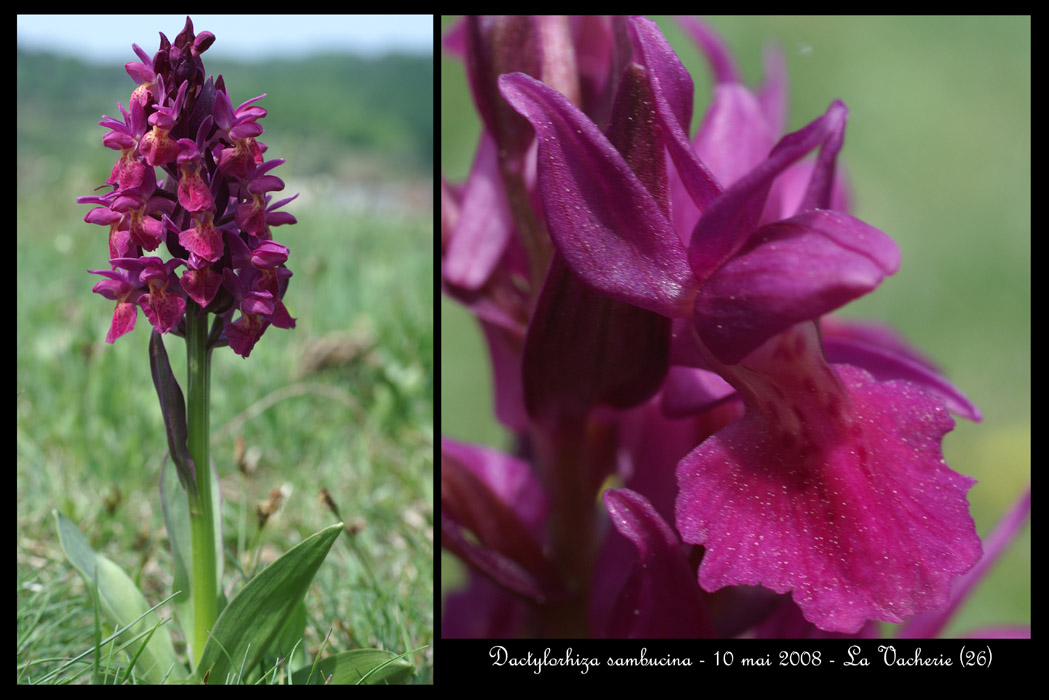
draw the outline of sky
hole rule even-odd
[[[433,53],[433,16],[424,15],[192,15],[195,32],[207,30],[216,35],[216,41],[208,51],[210,55],[244,60],[300,56],[319,51],[345,51],[374,56],[391,50]],[[18,15],[17,20],[17,40],[20,48],[32,49],[71,54],[89,62],[104,63],[114,60],[136,60],[130,45],[136,43],[152,56],[159,46],[159,31],[172,41],[185,25],[185,15]]]

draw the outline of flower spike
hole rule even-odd
[[[161,334],[184,328],[187,300],[206,308],[220,299],[225,328],[241,339],[229,345],[245,358],[269,324],[288,329],[294,323],[281,301],[291,274],[285,267],[289,249],[272,241],[271,226],[296,223],[293,214],[274,210],[290,202],[294,196],[270,205],[270,192],[284,189],[284,182],[270,172],[285,160],[263,158],[265,147],[254,139],[264,132],[259,122],[267,111],[256,104],[265,94],[249,99],[234,109],[222,77],[206,79],[201,56],[216,39],[210,32],[195,33],[189,17],[173,43],[161,34],[160,50],[152,57],[133,44],[138,60],[124,66],[138,87],[132,92],[127,110],[118,103],[122,119],[104,117],[99,123],[110,131],[103,137],[104,145],[121,153],[105,183],[113,188],[107,195],[78,198],[78,202],[98,205],[84,220],[109,227],[110,270],[91,271],[110,278],[95,285],[94,291],[118,302],[106,341],[111,342],[133,329],[138,305]],[[244,286],[229,265],[232,241],[269,262],[270,272],[248,279],[247,297],[238,294]],[[268,294],[266,304],[249,304],[244,317],[235,321],[226,313],[235,298],[240,302]],[[166,261],[158,257],[165,242],[172,257]],[[173,274],[174,267],[187,266],[180,279]]]

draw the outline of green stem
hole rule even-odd
[[[208,332],[207,315],[194,301],[187,302],[186,331],[188,373],[188,401],[187,405],[188,445],[196,469],[197,497],[189,496],[189,508],[192,538],[192,588],[194,628],[192,634],[194,664],[198,663],[217,616],[219,583],[217,574],[210,452],[209,414],[210,394],[210,351],[207,346]]]

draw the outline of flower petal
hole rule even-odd
[[[716,373],[696,368],[674,366],[668,372],[662,395],[662,408],[667,417],[683,417],[700,414],[724,403],[736,395],[736,390]]]
[[[700,289],[694,310],[697,329],[703,341],[722,363],[736,363],[768,339],[799,322],[817,318],[871,291],[898,268],[899,252],[893,240],[880,231],[853,217],[836,212],[816,210],[763,227],[751,235],[750,249],[743,251],[714,273]]]
[[[495,142],[487,132],[483,132],[470,176],[462,194],[460,214],[445,251],[442,263],[442,275],[446,281],[468,290],[477,290],[486,282],[503,253],[511,234],[512,224],[509,215],[509,205],[498,166]]]
[[[624,159],[598,128],[563,96],[527,75],[513,74],[500,77],[500,86],[507,101],[533,124],[539,139],[539,184],[551,236],[574,272],[595,289],[609,296],[670,317],[686,315],[696,286],[681,242],[655,200]]]
[[[888,329],[867,324],[846,324],[839,321],[830,321],[821,318],[822,337],[826,356],[829,362],[855,365],[868,371],[879,381],[902,379],[916,384],[941,398],[952,413],[976,422],[982,421],[982,412],[962,391],[944,377],[936,367],[908,346]]]
[[[725,186],[729,186],[763,161],[768,155],[775,142],[775,136],[767,122],[756,97],[745,87],[737,83],[715,85],[713,101],[696,136],[694,147],[700,158]]]
[[[116,339],[133,330],[137,317],[137,304],[130,302],[118,301],[114,311],[112,322],[106,337],[106,343],[113,343]]]
[[[495,451],[443,440],[441,476],[442,528],[442,546],[457,554],[502,585],[522,595],[538,600],[562,594],[555,569],[542,550],[529,521],[536,521],[534,513],[529,517],[528,511],[543,507],[541,490],[523,463],[501,455]],[[499,465],[507,466],[510,473],[496,474],[491,471]],[[513,501],[519,501],[520,511]]]
[[[780,174],[830,137],[837,138],[848,111],[843,103],[836,101],[828,107],[825,114],[801,129],[783,137],[772,150],[767,159],[741,178],[714,200],[704,212],[691,236],[689,254],[690,263],[700,282],[704,281],[745,245],[751,235],[758,227],[770,188]]]
[[[842,364],[833,371],[819,359],[814,326],[803,332],[792,331],[762,347],[734,377],[747,393],[747,414],[700,445],[679,463],[676,520],[684,541],[706,546],[698,581],[707,592],[733,585],[761,585],[780,593],[790,591],[807,619],[826,631],[854,633],[869,619],[901,622],[909,616],[947,605],[953,577],[970,569],[982,553],[965,494],[975,481],[950,470],[942,458],[941,439],[954,425],[942,401],[905,381],[877,382],[863,370]]]
[[[611,614],[607,631],[607,636],[633,638],[681,638],[714,637],[714,629],[688,563],[680,548],[680,542],[673,531],[643,496],[628,489],[604,491],[603,500],[616,530],[636,547],[636,560]]]
[[[644,17],[634,17],[630,20],[635,51],[649,78],[655,101],[657,115],[668,134],[667,147],[687,191],[698,208],[702,211],[722,191],[722,187],[694,151],[688,137],[692,115],[693,97],[693,84],[689,74],[655,22]]]
[[[899,638],[923,638],[936,637],[950,621],[953,614],[995,566],[1001,556],[1020,534],[1030,515],[1031,495],[1029,484],[1009,510],[999,521],[992,532],[985,537],[984,554],[979,563],[958,580],[953,589],[951,605],[944,610],[930,612],[911,618],[900,631]],[[978,630],[979,635],[991,637],[1000,636],[1030,638],[1030,627],[997,630]],[[977,637],[978,633],[971,633],[970,637]]]
[[[555,253],[527,332],[522,365],[526,406],[534,421],[547,425],[571,417],[582,418],[595,404],[600,403],[622,409],[641,403],[657,391],[666,373],[669,350],[670,320],[658,314],[598,294],[586,287],[568,268],[559,253]]]

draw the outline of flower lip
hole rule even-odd
[[[864,370],[846,365],[830,368],[822,359],[816,327],[809,322],[773,338],[738,367],[717,367],[741,392],[748,409],[743,417],[702,443],[679,463],[676,521],[684,541],[707,547],[698,580],[707,592],[729,585],[761,585],[780,593],[790,591],[807,619],[824,630],[854,633],[870,618],[893,622],[946,604],[953,577],[968,570],[979,559],[981,548],[965,495],[976,481],[951,471],[942,460],[941,440],[954,425],[942,401],[909,382],[877,382]]]

